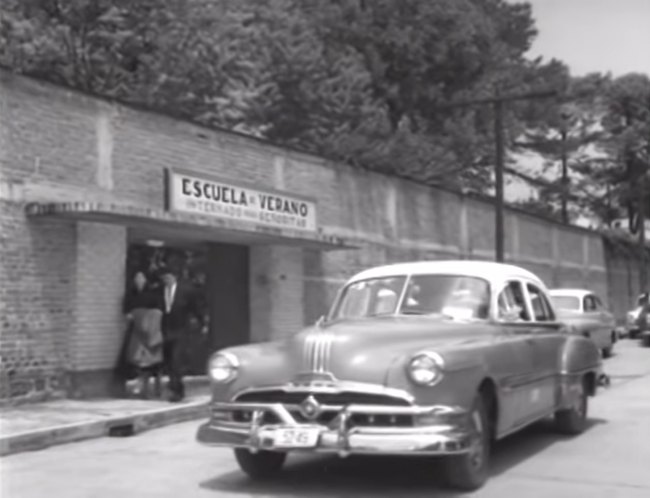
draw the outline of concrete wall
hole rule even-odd
[[[56,389],[65,372],[110,367],[117,353],[123,326],[118,313],[124,276],[125,231],[120,227],[70,222],[26,220],[23,207],[29,202],[101,200],[164,209],[164,167],[181,168],[311,196],[318,201],[318,223],[323,232],[355,239],[362,246],[359,250],[327,252],[283,247],[252,247],[251,252],[251,336],[253,340],[282,337],[323,314],[340,284],[356,271],[380,263],[418,259],[463,258],[493,259],[494,215],[492,204],[395,178],[367,172],[235,134],[205,128],[157,114],[136,110],[37,81],[0,72],[0,204],[0,239],[2,246],[0,309],[2,316],[2,398]],[[590,286],[606,297],[608,280],[603,244],[599,234],[549,223],[517,212],[506,213],[506,258],[539,274],[551,286]],[[610,286],[625,280],[620,264]],[[22,385],[16,378],[29,378]]]

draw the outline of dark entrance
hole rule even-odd
[[[249,298],[249,252],[247,246],[216,243],[193,243],[180,241],[142,240],[131,236],[127,256],[127,286],[131,283],[136,272],[144,271],[153,285],[160,285],[159,274],[167,265],[179,269],[179,280],[194,287],[196,291],[197,306],[208,325],[206,330],[198,323],[188,325],[184,351],[184,375],[206,375],[206,363],[211,353],[220,348],[248,342],[250,337]]]

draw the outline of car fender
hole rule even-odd
[[[559,366],[559,374],[560,384],[558,404],[562,407],[571,405],[575,393],[586,379],[588,383],[587,388],[589,395],[595,395],[597,387],[603,375],[602,368],[603,364],[599,349],[592,340],[577,335],[568,335],[560,351]]]
[[[560,358],[559,365],[561,374],[571,375],[589,371],[595,371],[602,367],[602,361],[599,349],[592,341],[585,337],[569,334],[566,339],[560,351]]]
[[[420,348],[398,356],[387,371],[386,386],[402,389],[412,393],[417,404],[425,405],[438,404],[446,404],[452,406],[469,407],[482,383],[489,375],[489,370],[485,356],[475,349]],[[434,386],[418,386],[409,379],[405,368],[411,358],[422,352],[434,352],[442,356],[445,363],[442,380]]]

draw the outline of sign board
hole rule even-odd
[[[169,210],[249,222],[265,226],[308,231],[316,231],[316,203],[308,198],[274,190],[244,185],[240,183],[185,171],[167,169],[167,206]]]

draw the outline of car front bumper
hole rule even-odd
[[[420,407],[404,407],[369,405],[350,405],[342,408],[334,420],[326,425],[298,422],[282,404],[221,403],[212,405],[212,418],[199,427],[196,438],[200,443],[211,446],[224,446],[238,448],[247,448],[253,451],[296,451],[318,453],[338,453],[341,457],[353,454],[403,455],[449,455],[469,452],[476,437],[466,411],[458,408],[442,406]],[[410,415],[421,422],[411,427],[350,426],[349,421],[354,414],[370,414],[381,415]],[[306,428],[318,429],[319,434],[316,443],[309,447],[276,447],[276,435],[281,431],[289,428],[295,429]],[[236,410],[249,410],[253,412],[252,423],[233,422],[213,415]],[[263,425],[259,423],[264,413],[270,411],[280,419],[280,423]]]

